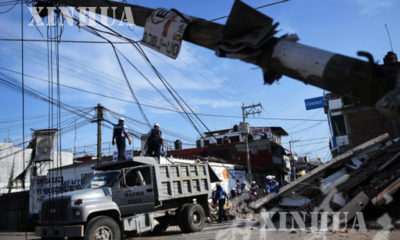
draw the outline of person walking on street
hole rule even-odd
[[[269,175],[265,178],[267,179],[266,190],[266,195],[271,195],[272,193],[277,194],[279,193],[279,183],[276,181],[274,176]]]
[[[125,145],[126,147],[125,138],[127,138],[130,146],[131,144],[131,140],[128,133],[128,129],[126,125],[124,125],[124,118],[120,118],[118,124],[114,126],[112,141],[112,145],[114,146],[115,142],[116,141],[118,153],[118,161],[122,161],[126,160],[125,153]]]
[[[272,204],[273,205],[278,204],[279,200],[277,196],[279,192],[279,183],[276,181],[274,176],[269,175],[265,178],[267,179],[266,190],[266,195],[268,198],[268,204],[270,208]]]
[[[147,142],[147,151],[146,156],[154,156],[158,158],[158,162],[160,163],[160,160],[161,150],[164,151],[164,141],[162,137],[162,133],[160,129],[160,125],[158,123],[154,123],[154,128],[149,132]]]
[[[217,183],[216,188],[217,188],[213,195],[213,199],[216,201],[218,201],[218,222],[220,223],[222,220],[227,221],[228,219],[225,212],[224,207],[226,200],[228,197],[227,193],[225,191],[220,184],[221,183]]]

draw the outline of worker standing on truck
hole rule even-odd
[[[121,161],[126,160],[125,153],[125,138],[127,138],[130,146],[131,144],[131,140],[128,134],[128,129],[126,125],[124,125],[124,118],[120,118],[118,124],[114,126],[112,141],[112,145],[114,145],[116,140],[117,147],[118,153],[118,161]]]
[[[162,137],[162,132],[161,132],[159,123],[155,123],[153,129],[149,132],[147,141],[146,146],[147,144],[147,151],[146,156],[154,156],[158,158],[158,162],[160,163],[160,160],[161,150],[164,151],[164,141]]]
[[[214,202],[218,201],[218,222],[220,223],[222,220],[227,221],[228,219],[225,212],[224,207],[226,200],[228,197],[227,193],[225,191],[220,184],[221,183],[217,183],[216,186],[216,190],[213,195],[213,198]]]

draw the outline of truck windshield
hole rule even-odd
[[[84,188],[92,188],[107,187],[111,187],[111,185],[116,177],[118,176],[119,172],[106,172],[104,173],[98,173],[92,176],[92,178],[85,184]]]

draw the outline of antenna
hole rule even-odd
[[[388,27],[386,23],[385,26],[388,36],[391,48],[391,51],[394,52],[391,38],[390,33],[388,29]]]

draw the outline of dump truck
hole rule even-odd
[[[36,234],[45,239],[64,238],[109,239],[115,240],[123,239],[125,233],[140,233],[153,230],[159,232],[165,231],[169,225],[178,225],[183,232],[192,232],[201,231],[210,212],[208,201],[212,190],[210,184],[219,180],[208,163],[192,164],[158,164],[153,157],[135,157],[132,161],[110,162],[95,166],[96,173],[85,185],[83,189],[51,196],[43,200],[39,216],[39,224],[36,228]]]

